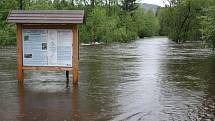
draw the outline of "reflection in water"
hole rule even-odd
[[[37,72],[25,71],[25,84],[17,84],[16,77],[16,55],[15,48],[0,48],[0,120],[5,121],[68,121],[111,120],[115,121],[124,120],[128,121],[143,120],[149,121],[170,120],[215,120],[215,77],[214,73],[215,65],[215,57],[212,51],[208,49],[202,49],[200,44],[193,45],[193,43],[189,43],[182,45],[175,44],[167,39],[158,37],[138,40],[130,43],[103,45],[81,46],[80,63],[79,71],[80,81],[79,86],[71,86],[65,78],[65,72]]]
[[[71,98],[72,106],[71,104],[72,109],[71,116],[72,116],[70,120],[79,121],[80,121],[80,114],[78,108],[79,110],[79,105],[78,101],[79,103],[78,96],[79,96],[78,93],[78,86],[73,86],[73,89],[71,93]]]
[[[25,116],[26,112],[25,111],[25,106],[24,93],[25,93],[24,88],[24,84],[20,83],[16,84],[18,85],[17,92],[18,90],[18,97],[17,95],[18,99],[19,109],[19,114],[18,119],[21,121],[26,121]]]
[[[69,120],[79,121],[80,119],[78,99],[79,96],[78,91],[78,86],[76,86],[72,87],[71,94],[70,91],[66,92],[58,92],[46,94],[43,92],[31,92],[27,90],[23,84],[17,84],[18,86],[18,90],[17,88],[18,93],[18,97],[19,113],[17,119],[20,121],[31,121],[29,120],[44,121],[49,120],[54,121],[65,120]]]

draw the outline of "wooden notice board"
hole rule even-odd
[[[23,72],[25,70],[46,70],[67,71],[65,72],[72,71],[73,73],[73,84],[78,84],[78,66],[79,48],[78,31],[77,24],[83,23],[84,11],[79,10],[52,10],[54,11],[46,10],[34,10],[28,11],[20,10],[16,10],[11,12],[7,18],[8,22],[16,23],[17,27],[17,51],[18,57],[17,55],[18,65],[18,78],[19,82],[22,82],[24,77]]]

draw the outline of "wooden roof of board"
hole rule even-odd
[[[44,24],[42,23],[49,24],[47,23],[54,24],[64,24],[79,23],[83,23],[84,19],[84,11],[82,10],[12,10],[9,15],[8,14],[7,21],[10,23],[17,23],[38,24]]]

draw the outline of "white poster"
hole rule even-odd
[[[57,50],[57,54],[58,52],[57,57],[58,63],[59,65],[63,65],[68,64],[65,66],[73,66],[71,65],[72,59],[71,50],[72,43],[70,38],[72,38],[72,34],[71,33],[73,32],[66,30],[59,30],[58,33],[58,37],[57,46],[58,44]]]
[[[47,54],[48,58],[48,65],[52,65],[53,66],[57,65],[57,39],[58,41],[57,36],[57,30],[49,30],[48,33],[48,54],[47,52],[48,56]]]
[[[26,66],[59,66],[72,67],[72,30],[56,29],[23,29],[23,65]]]

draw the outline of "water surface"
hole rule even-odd
[[[164,37],[142,39],[129,43],[102,45],[80,46],[80,52],[79,75],[79,86],[74,87],[67,83],[65,77],[65,72],[51,72],[26,71],[24,85],[17,84],[16,75],[16,50],[14,47],[0,48],[0,120],[3,121],[104,121],[108,120],[113,121],[162,121],[173,120],[175,121],[190,120],[196,121],[201,120],[215,121],[215,54],[209,49],[202,48],[199,44],[189,43],[182,45],[178,45]]]

